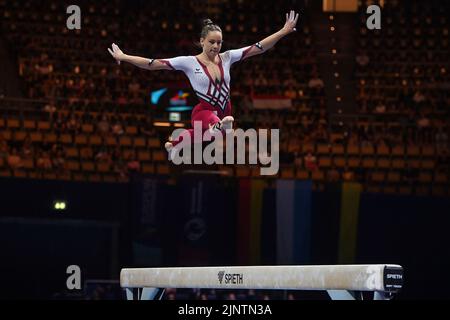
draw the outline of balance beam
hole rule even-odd
[[[326,290],[333,299],[352,299],[353,295],[348,291],[371,291],[375,292],[374,299],[384,299],[402,288],[403,280],[403,269],[400,265],[388,264],[373,264],[369,265],[336,265],[282,266],[258,266],[200,267],[150,268],[125,268],[120,271],[120,285],[127,290],[127,298],[132,298],[132,288],[149,288],[153,290],[143,290],[141,298],[150,299],[155,297],[156,293],[155,289],[176,288],[242,289],[269,289],[292,290]]]

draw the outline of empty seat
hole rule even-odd
[[[50,122],[46,121],[39,121],[37,125],[38,129],[42,131],[46,131],[50,130]]]
[[[355,144],[351,144],[347,145],[347,154],[352,155],[358,155],[359,153],[359,146]]]
[[[136,135],[138,131],[137,127],[135,126],[126,126],[125,131],[128,135]]]
[[[80,157],[84,159],[92,159],[94,155],[93,150],[91,147],[83,147],[82,149],[81,147],[79,154],[80,152]]]
[[[404,148],[401,144],[400,146],[394,146],[392,149],[392,155],[400,157],[404,155]]]
[[[419,172],[419,176],[418,178],[420,182],[426,183],[430,183],[432,180],[432,174],[429,172]]]
[[[169,165],[163,164],[158,164],[157,167],[157,174],[159,174],[166,175],[170,173],[170,170]]]
[[[34,167],[34,159],[32,158],[24,158],[26,159],[22,159],[22,164],[24,168],[29,169],[33,169]]]
[[[421,163],[420,159],[416,158],[409,158],[407,161],[407,163],[409,167],[417,169],[420,168]]]
[[[84,123],[86,124],[82,124],[81,128],[83,133],[93,133],[94,131],[94,126],[91,124]]]
[[[410,156],[419,156],[420,154],[420,148],[419,146],[411,145],[409,146],[407,146],[406,151],[407,155]]]
[[[436,183],[440,183],[445,184],[448,182],[447,174],[444,172],[437,172],[435,175],[434,179]]]
[[[116,146],[117,144],[117,140],[115,136],[109,136],[105,138],[106,145],[109,146]]]
[[[354,168],[359,167],[361,161],[359,157],[349,157],[348,160],[348,165],[350,168]]]
[[[434,146],[430,145],[426,145],[421,148],[422,154],[423,156],[432,157],[436,154],[435,153]]]
[[[319,170],[316,170],[312,172],[312,180],[319,181],[323,181],[325,179],[325,175],[323,171]]]
[[[319,167],[323,168],[327,168],[331,167],[331,158],[326,156],[320,156],[319,159]]]
[[[14,177],[19,178],[26,178],[27,176],[27,174],[25,170],[21,169],[17,169],[13,171],[13,173]]]
[[[152,163],[143,163],[142,166],[142,172],[148,174],[153,174],[155,171],[154,164]]]
[[[336,167],[337,166],[339,168],[344,168],[346,165],[346,161],[345,157],[338,156],[340,157],[335,157],[333,161]]]
[[[69,158],[75,158],[79,157],[79,152],[78,148],[74,147],[69,147],[65,149],[66,153],[66,156]]]
[[[250,174],[250,169],[247,167],[237,166],[236,171],[236,176],[239,177],[248,177]]]
[[[18,119],[7,119],[6,124],[8,128],[12,129],[16,129],[20,128],[20,120]]]
[[[36,122],[33,120],[28,119],[24,120],[24,128],[28,130],[35,129],[36,127]]]
[[[146,147],[146,141],[145,137],[136,137],[132,140],[134,141],[134,146],[137,147]]]
[[[95,166],[94,162],[90,161],[83,161],[81,164],[82,171],[91,172],[95,171]]]
[[[112,183],[117,181],[116,176],[113,174],[103,174],[103,181],[106,182]]]
[[[331,151],[333,155],[343,155],[345,153],[344,146],[345,145],[339,144],[333,144],[331,148]]]
[[[166,161],[167,159],[167,153],[159,150],[157,150],[153,152],[153,161]]]
[[[66,168],[71,171],[79,171],[80,169],[80,165],[79,161],[73,160],[66,160]]]
[[[422,159],[421,164],[421,168],[426,169],[433,170],[435,166],[435,161],[431,159]]]
[[[361,147],[361,153],[364,155],[373,155],[374,153],[374,149],[373,145],[365,145]]]
[[[404,168],[405,164],[405,161],[403,159],[399,158],[396,158],[392,159],[392,167],[396,169],[399,169]]]
[[[387,177],[387,181],[390,182],[399,182],[401,178],[401,176],[399,172],[395,171],[390,171],[392,172],[388,172]]]
[[[371,157],[364,157],[362,160],[362,167],[367,168],[374,168],[375,166],[375,159]]]
[[[371,173],[371,180],[378,183],[384,182],[385,178],[385,173],[380,171],[376,171]]]
[[[79,134],[75,135],[75,144],[80,145],[86,145],[88,142],[88,136],[85,134]]]
[[[90,135],[89,138],[89,144],[94,145],[101,145],[102,143],[102,137],[99,135]]]
[[[100,182],[102,181],[102,177],[101,174],[97,173],[90,173],[88,176],[88,181],[93,182]]]
[[[151,159],[151,152],[148,150],[139,150],[137,156],[138,154],[138,160],[141,161],[150,161]]]
[[[389,147],[383,144],[377,146],[377,154],[380,155],[385,156],[389,155],[390,149],[389,151]]]
[[[317,147],[317,153],[320,154],[327,154],[327,156],[330,152],[330,148],[328,144],[318,144]]]
[[[111,170],[110,164],[106,162],[98,162],[97,165],[97,169],[98,171],[103,173],[108,172]]]
[[[309,171],[305,170],[297,170],[296,175],[297,179],[304,180],[310,179],[309,178]]]
[[[49,132],[50,133],[45,133],[43,138],[44,142],[53,143],[55,143],[57,140],[57,135],[55,133]]]
[[[14,134],[14,140],[17,141],[21,141],[25,140],[26,136],[27,136],[27,132],[23,131],[16,131]]]
[[[42,142],[43,140],[43,134],[40,132],[31,132],[30,134],[30,138],[32,142]]]
[[[71,144],[72,142],[72,135],[68,134],[61,134],[59,138],[59,141],[64,144]]]
[[[294,168],[290,167],[291,168],[282,168],[281,171],[281,178],[286,179],[294,179],[295,177],[295,172]],[[258,172],[259,174],[259,171]]]
[[[151,148],[160,148],[161,144],[160,140],[156,138],[149,138],[148,141],[148,146]]]
[[[391,163],[390,159],[386,157],[381,157],[383,158],[378,158],[377,163],[377,167],[384,169],[388,169],[390,167]]]
[[[119,144],[122,146],[132,146],[132,141],[131,137],[127,136],[123,136],[119,137]]]

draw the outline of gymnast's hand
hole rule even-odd
[[[281,30],[287,34],[297,31],[296,30],[296,26],[299,15],[298,13],[296,14],[294,10],[291,10],[289,14],[287,12],[286,17],[286,21],[284,26]]]
[[[112,45],[112,51],[111,48],[108,48],[109,53],[110,53],[120,66],[121,59],[122,61],[125,55],[119,47],[114,43]]]

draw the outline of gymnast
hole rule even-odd
[[[228,129],[233,129],[232,108],[230,98],[230,68],[233,63],[238,62],[253,56],[261,54],[272,48],[280,39],[289,34],[296,31],[296,25],[299,15],[292,10],[286,16],[286,22],[282,29],[253,45],[220,53],[223,42],[222,32],[221,28],[209,19],[203,20],[203,26],[200,36],[201,53],[195,56],[182,56],[166,59],[152,59],[124,54],[122,50],[114,43],[108,50],[118,64],[123,61],[148,70],[176,70],[183,71],[188,78],[192,87],[200,102],[193,109],[191,116],[191,123],[193,128],[195,120],[201,122],[203,132],[209,129],[212,134],[219,132],[224,132]],[[169,160],[172,149],[182,140],[183,134],[165,143],[165,147],[169,154]],[[188,133],[193,141],[194,129],[188,129]]]

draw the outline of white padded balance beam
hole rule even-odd
[[[226,289],[271,289],[294,290],[326,290],[330,291],[337,290],[395,292],[401,289],[403,281],[403,269],[400,265],[388,264],[373,264],[369,265],[319,265],[297,266],[262,266],[194,267],[156,268],[125,268],[121,270],[120,279],[120,285],[124,288],[203,288]]]

